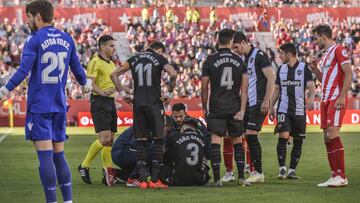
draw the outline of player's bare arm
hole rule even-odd
[[[306,101],[306,109],[309,110],[313,110],[314,106],[314,101],[316,89],[315,90],[315,85],[314,81],[308,81],[307,83],[308,95]]]
[[[343,87],[337,100],[335,104],[335,109],[336,107],[339,111],[340,110],[344,108],[345,108],[345,99],[349,90],[351,85],[352,75],[352,71],[350,63],[346,63],[341,66],[341,67],[344,73],[344,78]]]
[[[314,56],[310,58],[309,62],[309,66],[310,68],[316,76],[319,81],[320,81],[321,84],[322,80],[322,74],[318,67],[317,66],[318,62],[318,58],[317,60]]]
[[[126,94],[131,94],[132,92],[133,91],[129,88],[125,86],[124,86],[120,83],[119,76],[124,74],[125,73],[129,70],[130,70],[130,66],[128,62],[126,62],[122,64],[122,66],[116,69],[112,72],[110,76],[113,83],[114,83],[116,89],[120,94],[123,91],[125,91]]]
[[[201,82],[201,97],[203,113],[204,118],[206,118],[208,111],[207,105],[208,99],[208,94],[209,88],[208,90],[209,82],[209,77],[204,77],[203,75]]]
[[[270,99],[272,95],[275,83],[274,73],[273,72],[272,67],[268,66],[270,67],[264,68],[262,70],[264,75],[267,79],[266,92],[264,99],[261,106],[261,110],[263,114],[267,114],[269,110],[270,100]]]
[[[248,76],[247,74],[243,74],[242,76],[241,91],[240,93],[241,97],[241,102],[240,111],[235,115],[234,119],[239,120],[243,120],[247,104],[248,98]]]
[[[280,90],[280,86],[279,85],[275,85],[274,92],[271,98],[270,104],[269,117],[269,118],[272,122],[275,118],[276,117],[275,104],[279,97]]]
[[[177,73],[173,66],[169,64],[167,64],[164,66],[164,70],[169,74],[170,79],[168,91],[161,99],[165,105],[168,105],[173,96],[173,91],[176,84],[176,79]]]

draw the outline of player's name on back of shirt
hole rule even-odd
[[[241,63],[240,65],[239,61],[232,58],[229,58],[233,56],[232,54],[225,54],[227,55],[230,57],[221,58],[217,60],[216,61],[214,64],[214,65],[216,68],[223,64],[228,63],[230,63],[236,66],[236,67],[240,67]],[[224,54],[220,54],[220,56],[224,55]]]
[[[145,53],[141,53],[139,56],[140,60],[141,58],[145,58],[151,60],[155,66],[158,66],[160,63],[158,59],[152,54],[148,52],[143,52]],[[135,65],[136,60],[134,63]]]
[[[61,38],[50,38],[46,40],[42,43],[41,44],[42,49],[44,50],[53,45],[59,45],[65,47],[69,52],[70,45],[67,41]],[[62,35],[58,36],[61,37],[61,36]]]
[[[184,135],[177,139],[176,143],[180,145],[185,142],[187,141],[194,140],[200,143],[203,148],[205,145],[204,141],[199,137],[194,134],[188,135],[190,134],[185,134],[187,135]]]

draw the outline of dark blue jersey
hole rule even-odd
[[[30,72],[27,103],[28,112],[39,113],[66,112],[67,108],[66,101],[65,87],[68,75],[69,65],[77,81],[82,85],[86,85],[86,76],[83,68],[80,63],[76,52],[76,48],[73,40],[70,35],[51,26],[46,26],[37,31],[32,33],[27,39],[22,54],[22,56],[19,68],[6,85],[6,88],[10,91],[20,84],[27,76]]]

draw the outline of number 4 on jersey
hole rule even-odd
[[[221,83],[219,84],[223,87],[226,87],[227,90],[231,90],[234,83],[232,77],[232,67],[225,67],[222,72],[221,79]]]

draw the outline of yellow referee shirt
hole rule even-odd
[[[116,66],[115,65],[112,60],[108,61],[104,59],[104,58],[99,55],[97,56],[96,56],[90,60],[87,66],[87,76],[90,77],[94,77],[95,79],[95,83],[98,87],[104,91],[106,91],[111,88],[115,88],[115,86],[112,81],[110,77],[110,75],[114,70]],[[95,92],[93,92],[94,95],[99,95]]]

